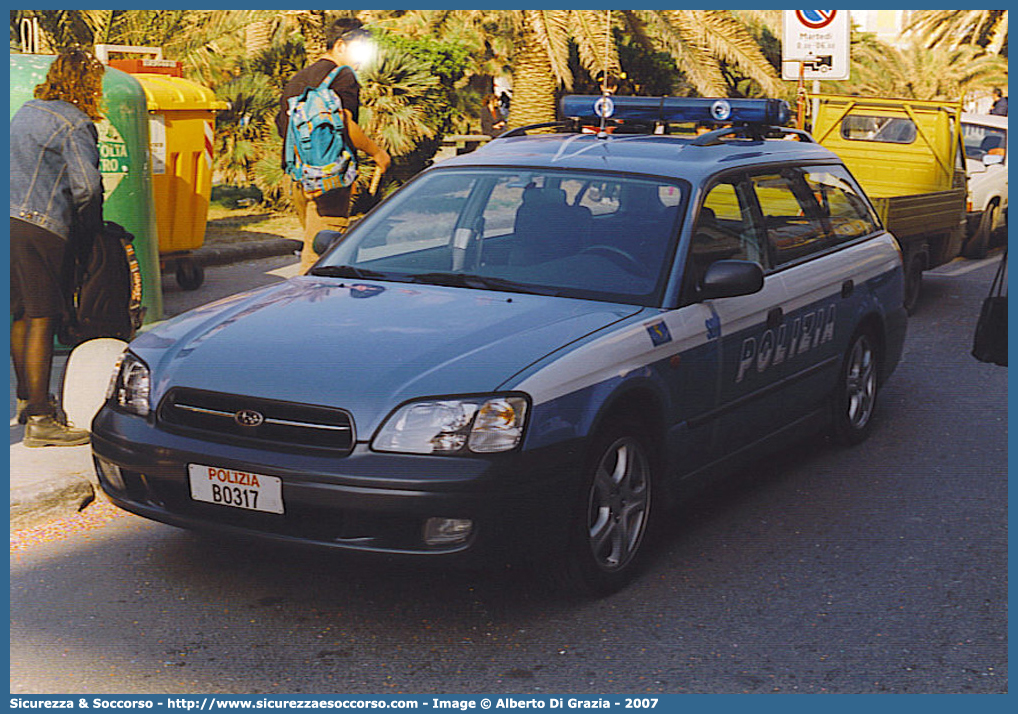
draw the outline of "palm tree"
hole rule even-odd
[[[11,12],[12,35],[17,33],[16,25],[23,19],[33,19],[38,22],[47,49],[56,52],[72,46],[91,46],[94,42],[94,37],[108,20],[109,11],[95,10],[90,11],[74,10],[20,10]]]
[[[976,45],[990,54],[999,54],[1007,57],[1008,10],[919,10],[905,31],[913,31],[924,37],[926,46],[932,48],[943,47],[955,49],[964,45]]]
[[[281,90],[287,80],[307,64],[307,55],[304,44],[299,37],[287,36],[273,42],[250,57],[245,66],[247,71],[255,72],[267,76],[275,87]]]
[[[165,57],[183,61],[186,76],[205,84],[213,85],[223,77],[234,57],[242,57],[241,31],[247,26],[267,16],[266,11],[162,10],[26,10],[11,15],[12,23],[23,18],[36,18],[52,49],[56,51],[72,45],[91,46],[98,43],[161,47]]]
[[[779,92],[780,83],[776,71],[763,55],[744,24],[728,10],[696,10],[692,11],[646,10],[601,11],[587,10],[537,10],[493,11],[414,11],[425,16],[432,31],[443,31],[454,19],[469,25],[478,36],[486,38],[492,26],[508,27],[514,46],[510,59],[513,81],[513,108],[511,120],[515,126],[555,120],[555,95],[559,87],[569,90],[573,80],[569,65],[570,41],[577,45],[581,67],[593,74],[600,70],[617,71],[621,65],[611,28],[618,26],[646,48],[669,53],[696,91],[705,95],[726,95],[729,91],[722,68],[726,66],[735,68],[759,84],[769,93]],[[408,13],[398,20],[405,23],[414,13]]]
[[[961,100],[967,94],[988,93],[991,87],[1007,82],[1007,61],[1001,58],[983,54],[976,46],[968,45],[952,49],[944,47],[928,49],[918,37],[908,49],[900,50],[871,38],[868,42],[855,44],[853,48],[852,67],[852,80],[835,84],[839,91],[882,96],[927,100]]]
[[[427,65],[416,61],[407,53],[389,49],[378,60],[360,74],[362,106],[359,121],[366,133],[378,142],[395,158],[406,154],[413,150],[420,140],[433,137],[436,131],[429,118],[429,104],[437,101],[438,78],[431,74]]]
[[[237,185],[248,185],[252,177],[252,166],[264,150],[262,143],[274,130],[273,118],[278,107],[278,91],[267,76],[252,72],[246,73],[216,88],[216,97],[229,103],[229,109],[217,113],[215,139],[216,145],[215,158],[217,174],[229,183]],[[279,163],[279,153],[274,158]]]
[[[656,11],[623,11],[621,15],[633,33],[651,46],[668,51],[696,90],[705,97],[728,94],[728,87],[722,71],[726,66],[736,69],[755,82],[767,93],[774,95],[782,90],[777,72],[766,58],[744,22],[730,10],[660,10]]]

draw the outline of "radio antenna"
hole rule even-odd
[[[611,40],[610,29],[611,31],[611,9],[606,9],[606,35],[605,39],[601,89],[602,97],[600,123],[598,137],[603,138],[607,137],[606,124],[608,113],[607,109],[610,105],[610,94],[609,89],[610,85],[609,76],[609,44]]]

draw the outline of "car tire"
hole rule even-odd
[[[854,334],[844,358],[834,398],[833,431],[834,440],[843,445],[856,445],[867,439],[870,433],[877,402],[880,357],[875,340],[870,332],[864,330]]]
[[[913,315],[918,308],[921,295],[923,273],[926,266],[925,254],[921,252],[915,252],[908,258],[908,262],[905,267],[904,290],[904,296],[903,301],[905,309],[908,315]]]
[[[608,426],[596,438],[571,506],[566,548],[553,572],[558,586],[570,594],[584,597],[605,595],[618,591],[632,581],[639,571],[647,547],[650,519],[655,498],[655,459],[651,443],[639,425],[630,421],[620,421]]]
[[[205,275],[203,266],[189,259],[179,262],[176,271],[176,281],[181,288],[187,291],[192,291],[198,289],[203,283]]]
[[[963,252],[964,256],[971,259],[980,259],[986,257],[990,245],[990,241],[993,227],[996,221],[996,214],[999,209],[997,203],[992,203],[983,211],[978,228],[971,239],[967,243]]]

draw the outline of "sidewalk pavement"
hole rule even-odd
[[[90,446],[28,448],[19,442],[25,427],[18,426],[11,429],[12,441],[10,455],[10,529],[17,530],[28,528],[79,512],[101,494],[92,463]],[[251,241],[240,243],[207,245],[195,251],[193,258],[202,265],[220,265],[275,256],[290,254],[299,249],[300,243],[294,240],[280,238],[261,241]],[[64,360],[55,360],[55,373],[62,373],[57,368]]]

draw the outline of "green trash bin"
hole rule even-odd
[[[100,164],[104,188],[104,218],[119,223],[135,236],[133,245],[142,275],[142,304],[145,308],[145,324],[161,320],[163,312],[156,221],[153,199],[149,149],[149,120],[144,89],[134,76],[107,66],[103,82],[103,110],[105,118],[98,123]],[[23,103],[33,97],[35,87],[42,83],[53,59],[53,55],[34,55],[10,54],[10,112],[11,118]]]

